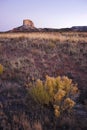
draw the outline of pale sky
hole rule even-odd
[[[0,31],[6,31],[11,29],[22,25],[23,19],[31,19],[34,23],[37,28],[61,28],[75,26],[87,26],[87,0],[0,0]]]

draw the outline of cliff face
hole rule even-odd
[[[24,20],[23,21],[23,25],[18,27],[11,30],[10,32],[28,32],[37,31],[38,30],[34,25],[34,24],[31,20],[27,19],[26,19]]]
[[[24,20],[23,21],[23,26],[26,27],[34,28],[34,23],[30,20],[26,19]]]

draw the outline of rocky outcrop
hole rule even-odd
[[[26,27],[34,28],[34,24],[31,20],[27,19],[23,20],[23,26]]]
[[[87,32],[87,26],[74,26],[70,28],[62,28],[58,29],[50,28],[37,28],[35,27],[33,22],[29,19],[24,19],[23,21],[23,25],[13,29],[7,32],[61,32],[62,31],[67,32],[71,31],[76,32]]]
[[[31,20],[27,19],[26,19],[24,20],[23,21],[23,25],[19,27],[13,29],[9,32],[34,32],[39,30],[34,26],[34,24]]]

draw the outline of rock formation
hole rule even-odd
[[[26,27],[34,28],[34,24],[31,20],[27,19],[23,20],[23,26]]]
[[[23,21],[23,25],[19,27],[15,28],[9,31],[12,32],[35,32],[39,30],[34,26],[34,24],[31,20],[27,19],[24,19]]]
[[[72,31],[83,32],[87,32],[87,26],[74,26],[70,28],[63,28],[59,29],[49,28],[37,28],[35,27],[33,22],[32,21],[28,19],[24,19],[23,21],[23,25],[13,29],[7,32],[55,32],[66,31],[64,32]]]

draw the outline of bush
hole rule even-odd
[[[3,67],[4,66],[0,64],[0,74],[2,74],[4,69]]]
[[[32,89],[31,87],[31,94],[34,100],[39,103],[44,105],[45,104],[49,104],[50,98],[41,80],[37,80],[36,84],[35,82],[35,87],[34,85]]]
[[[35,84],[32,84],[32,86],[30,90],[30,93],[33,98],[36,102],[41,104],[44,105],[44,104],[46,105],[50,105],[50,104],[52,105],[54,109],[54,113],[56,117],[59,117],[61,113],[63,113],[65,111],[69,111],[74,107],[75,103],[73,100],[73,99],[76,95],[77,93],[78,95],[78,91],[77,84],[73,84],[72,81],[72,80],[65,76],[61,77],[59,76],[55,78],[53,77],[46,76],[46,81],[44,82],[40,81],[42,80],[37,80]]]

